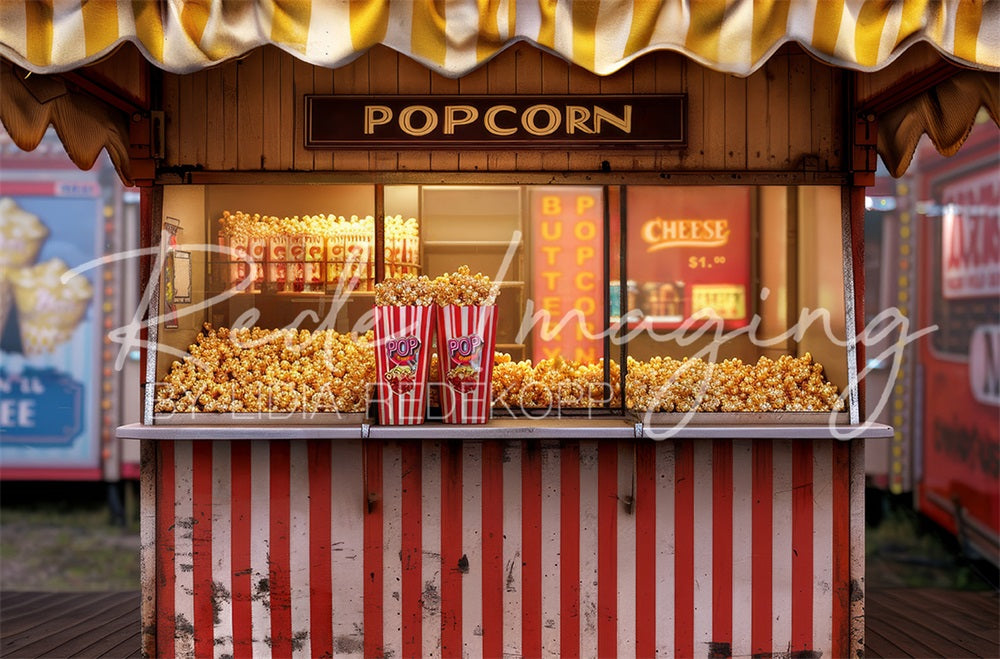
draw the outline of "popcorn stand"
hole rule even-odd
[[[134,323],[116,334],[124,346],[144,348],[143,423],[119,428],[119,436],[142,440],[143,653],[150,656],[621,656],[856,655],[864,645],[864,438],[891,436],[892,428],[866,422],[860,394],[870,339],[917,340],[908,323],[890,310],[866,331],[863,321],[862,217],[878,149],[891,167],[904,168],[936,98],[954,88],[967,103],[949,107],[947,122],[971,124],[982,100],[996,114],[997,35],[978,26],[998,19],[996,8],[946,2],[936,10],[905,2],[903,11],[838,3],[469,2],[81,5],[72,20],[29,3],[3,5],[3,124],[28,145],[38,116],[54,122],[82,164],[93,150],[108,147],[123,177],[142,186],[145,290]],[[961,144],[961,130],[933,137],[952,150]]]

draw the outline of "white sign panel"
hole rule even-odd
[[[992,168],[980,175],[962,179],[946,186],[942,189],[943,217],[942,284],[944,297],[948,299],[1000,295],[1000,178]]]
[[[969,350],[969,368],[970,386],[974,397],[978,402],[1000,406],[1000,325],[985,325],[976,327],[972,335]]]

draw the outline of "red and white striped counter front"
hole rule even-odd
[[[143,440],[143,618],[145,651],[160,656],[538,657],[543,656],[712,657],[778,652],[802,656],[846,656],[863,647],[863,439],[840,442],[812,426],[699,426],[660,442],[642,436],[642,427],[624,419],[496,422],[474,428],[431,424],[415,427],[122,427],[118,436]],[[883,436],[892,429],[873,425],[863,435]]]

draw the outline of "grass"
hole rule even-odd
[[[48,492],[23,484],[14,486],[4,483],[0,502],[0,590],[85,591],[139,590],[139,534],[137,520],[132,520],[124,525],[112,523],[103,486],[54,484]]]
[[[982,561],[971,560],[963,554],[957,541],[948,533],[899,501],[885,499],[882,513],[875,516],[869,515],[869,522],[866,526],[866,587],[927,587],[966,590],[990,590],[996,587],[996,569]]]

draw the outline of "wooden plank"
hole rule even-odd
[[[369,90],[369,53],[366,52],[348,65],[335,69],[333,83],[335,94],[367,94]],[[333,156],[334,170],[339,171],[369,171],[369,155],[367,151],[334,151]]]
[[[891,659],[907,656],[905,651],[889,639],[868,625],[866,628],[865,645],[865,656],[869,659]]]
[[[789,89],[787,56],[779,53],[771,57],[765,65],[767,83],[768,105],[768,131],[767,168],[772,170],[787,169],[789,162]]]
[[[485,94],[488,90],[488,75],[485,67],[480,66],[458,80],[460,94]],[[484,171],[488,169],[487,153],[483,151],[461,151],[459,155],[459,169],[465,171]]]
[[[84,606],[86,602],[81,603],[82,597],[80,593],[67,594],[63,593],[46,593],[44,597],[33,602],[31,608],[19,609],[17,614],[12,614],[7,607],[6,600],[7,594],[4,594],[4,606],[2,610],[3,621],[2,630],[2,639],[6,640],[22,634],[45,622],[47,618],[60,615],[64,608]]]
[[[220,169],[229,170],[235,169],[238,165],[238,118],[239,114],[238,101],[238,91],[237,62],[230,61],[221,66],[223,96],[222,100],[223,116],[222,136],[223,144]]]
[[[408,57],[399,54],[397,62],[397,78],[398,90],[400,94],[427,94],[431,92],[430,70],[423,65]],[[398,166],[400,170],[419,171],[426,171],[430,169],[430,156],[427,150],[410,150],[398,152]]]
[[[704,160],[705,150],[705,142],[704,137],[705,129],[704,112],[705,104],[704,85],[705,69],[691,60],[685,63],[684,74],[684,80],[688,103],[688,146],[681,156],[681,166],[686,168],[699,169]]]
[[[747,112],[747,88],[746,79],[727,74],[725,82],[725,118],[725,168],[731,170],[745,170],[747,165],[747,133],[748,129]]]
[[[930,590],[920,590],[908,595],[894,589],[877,594],[879,606],[886,607],[891,614],[912,621],[916,624],[932,628],[945,637],[979,656],[1000,656],[1000,629],[998,629],[997,604],[995,597],[991,603],[988,598],[975,597],[981,593],[957,592],[952,591],[935,597]]]
[[[370,51],[369,64],[369,78],[370,92],[373,96],[386,95],[394,95],[398,93],[398,69],[397,62],[399,57],[396,51],[383,47],[375,47]],[[370,167],[377,171],[395,171],[398,167],[398,157],[396,151],[378,149],[373,151],[369,158]]]
[[[205,124],[201,129],[205,131],[206,153],[204,163],[207,170],[223,170],[225,150],[225,116],[226,110],[223,83],[223,75],[220,67],[213,67],[204,72],[206,79],[206,91],[204,102],[206,107]]]
[[[282,51],[279,55],[279,75],[276,87],[279,121],[277,125],[277,131],[279,147],[279,169],[283,171],[292,170],[294,166],[294,111],[295,107],[293,95],[294,79],[294,67],[295,59],[289,54]]]
[[[702,106],[709,117],[716,118],[725,117],[725,121],[715,120],[706,121],[703,126],[703,149],[704,157],[702,163],[703,168],[713,170],[723,170],[726,166],[726,126],[729,121],[729,116],[724,114],[727,109],[726,84],[727,75],[722,73],[703,68],[703,93]]]
[[[657,93],[687,93],[685,71],[687,64],[685,59],[677,53],[662,51],[654,54],[645,56],[644,58],[655,58],[655,89]],[[658,152],[655,162],[655,168],[661,171],[680,168],[682,154],[688,149],[665,150]]]
[[[568,87],[571,93],[595,95],[600,93],[600,81],[599,77],[577,65],[570,65],[568,72]],[[567,167],[570,171],[596,171],[600,169],[601,160],[588,150],[580,151],[572,150],[568,152]],[[651,84],[655,85],[655,65],[653,71],[654,79]]]
[[[520,46],[517,55],[515,69],[517,94],[536,94],[541,93],[542,52],[536,48],[528,46]],[[537,171],[541,169],[542,155],[537,151],[526,150],[517,153],[515,166],[518,171]]]
[[[459,162],[458,154],[452,151],[439,150],[435,150],[430,153],[430,169],[436,171],[454,171],[458,170]],[[459,84],[458,80],[444,77],[432,71],[430,81],[432,94],[448,94],[453,95],[458,93],[459,89]]]
[[[264,63],[262,51],[258,48],[253,50],[244,58],[237,61],[237,106],[241,111],[237,114],[238,141],[237,165],[239,170],[255,170],[262,169],[263,141],[264,125],[263,121],[262,102],[265,96],[272,94],[273,90],[264,90]]]
[[[543,94],[566,94],[570,92],[569,81],[569,64],[560,59],[546,54],[542,57],[541,88]],[[568,154],[564,151],[550,151],[542,154],[541,166],[546,171],[565,171],[568,167]]]
[[[812,124],[811,113],[803,111],[809,101],[810,94],[811,76],[810,57],[804,53],[799,52],[788,55],[789,84],[788,93],[789,111],[788,130],[789,152],[789,167],[801,168],[803,156],[811,152]]]
[[[188,116],[193,112],[197,112],[192,85],[193,75],[184,75],[180,77],[177,85],[176,114],[179,132],[177,158],[179,163],[186,164],[198,163],[195,157],[195,143],[205,138],[194,122],[188,122]]]
[[[487,90],[489,94],[506,95],[511,95],[515,93],[517,87],[515,49],[509,48],[489,62],[486,66],[487,74]],[[487,169],[491,171],[513,171],[516,166],[516,151],[509,149],[499,149],[489,153],[487,157]]]
[[[933,616],[914,615],[912,605],[901,607],[894,606],[890,607],[878,602],[873,603],[869,601],[867,605],[867,614],[876,620],[880,620],[880,633],[887,635],[910,656],[943,657],[955,658],[978,656],[950,639],[935,628],[936,622]]]
[[[314,169],[313,152],[304,147],[304,95],[313,92],[313,82],[312,65],[297,59],[293,61],[293,88],[292,95],[294,103],[293,118],[291,122],[294,128],[292,137],[293,143],[293,165],[296,171],[310,171]]]
[[[163,93],[162,103],[166,120],[165,131],[165,160],[167,164],[174,165],[180,163],[180,135],[182,127],[180,119],[178,104],[179,100],[179,88],[180,76],[169,73],[163,73],[162,81]]]
[[[746,170],[767,169],[768,138],[771,119],[768,104],[766,68],[762,67],[746,79],[747,92],[746,97],[746,133],[747,139]]]
[[[13,634],[0,644],[0,656],[21,656],[25,654],[31,654],[30,647],[39,642],[44,643],[65,628],[70,621],[89,620],[94,616],[87,613],[97,611],[99,615],[104,605],[113,604],[116,599],[116,593],[74,593],[61,600],[55,600],[44,607],[18,616],[12,621],[4,620],[5,633]],[[12,625],[12,629],[8,629],[8,625]]]
[[[333,94],[333,70],[318,66],[313,68],[313,93],[322,94]],[[328,171],[333,169],[333,150],[313,150],[314,169],[318,171]],[[275,75],[274,79],[279,79],[280,64],[276,59],[270,67],[265,62],[265,80],[269,79],[272,70]],[[275,100],[270,100],[272,108],[280,113],[280,104]],[[277,51],[274,47],[267,46],[268,50]],[[270,125],[265,121],[265,126]],[[280,153],[280,145],[278,149]]]
[[[833,72],[831,67],[811,59],[810,92],[810,113],[813,128],[812,139],[812,151],[819,156],[819,166],[820,170],[828,171],[838,169],[839,159],[833,157],[832,151],[833,147],[832,141],[834,125],[834,115],[832,89]]]
[[[139,596],[135,592],[131,598],[96,614],[89,619],[69,627],[65,631],[50,637],[56,645],[38,647],[47,647],[42,653],[52,656],[77,657],[92,657],[99,656],[127,641],[131,642],[138,649],[140,642],[140,626],[137,606]],[[32,652],[31,648],[24,648],[24,652]]]

